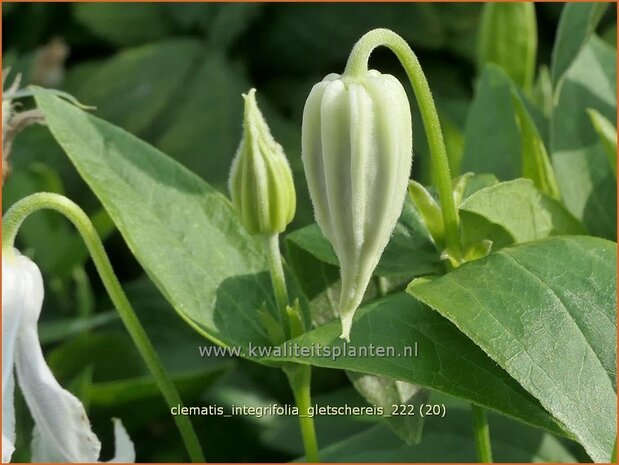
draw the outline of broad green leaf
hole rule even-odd
[[[376,276],[416,276],[440,272],[443,268],[439,256],[419,215],[408,198],[404,205],[402,213],[389,242],[375,271]],[[339,264],[330,244],[322,234],[318,226],[314,224],[293,232],[286,237],[288,241],[305,250],[326,263],[333,265]]]
[[[595,30],[601,18],[608,8],[608,3],[604,2],[591,2],[573,3],[567,2],[563,8],[552,53],[552,59],[551,72],[553,85],[557,85],[559,81],[563,76]]]
[[[514,82],[525,90],[530,91],[532,86],[535,70],[537,50],[537,26],[534,3],[526,2],[501,3],[495,2],[489,2],[484,4],[482,14],[478,52],[478,64],[480,71],[488,63],[494,63],[501,67]]]
[[[474,174],[469,172],[460,176],[452,181],[454,192],[454,198],[457,208],[459,208],[463,201],[481,189],[495,185],[499,183],[498,179],[493,174]]]
[[[408,382],[453,395],[530,424],[563,435],[561,425],[551,418],[541,405],[478,347],[445,318],[404,293],[398,293],[363,306],[357,311],[351,334],[351,344],[346,344],[339,337],[341,330],[340,321],[334,321],[311,331],[290,342],[299,348],[299,356],[303,351],[302,347],[320,347],[322,352],[310,351],[309,356],[294,357],[294,353],[281,353],[282,357],[273,357],[274,362],[284,360],[377,375]],[[388,356],[359,356],[359,349],[366,350],[370,345],[388,350]],[[334,350],[347,355],[333,356]],[[414,356],[415,343],[419,352]]]
[[[199,178],[157,150],[122,130],[49,95],[38,95],[35,100],[45,115],[51,132],[107,210],[133,253],[162,293],[182,318],[199,332],[213,341],[224,345],[245,346],[250,342],[263,345],[269,341],[257,317],[257,311],[266,302],[270,309],[274,306],[267,266],[260,238],[249,236],[240,225],[229,201]]]
[[[514,91],[512,100],[521,137],[522,159],[522,176],[532,180],[537,189],[548,196],[560,201],[560,193],[552,166],[544,143],[533,121],[520,97]]]
[[[565,74],[558,92],[551,120],[551,157],[557,179],[565,206],[577,219],[581,220],[592,234],[611,239],[616,238],[616,178],[602,144],[590,121],[587,111],[592,108],[603,115],[614,125],[616,121],[617,95],[616,90],[616,50],[596,38],[592,37]]]
[[[515,85],[502,69],[491,63],[486,66],[476,85],[474,98],[470,106],[466,121],[464,150],[461,166],[461,172],[489,173],[495,175],[501,180],[507,180],[522,176],[524,165],[523,155],[530,151],[518,122],[520,118],[515,103],[522,103],[520,110],[531,125],[529,133],[534,129],[540,138],[539,143],[547,146],[548,121],[542,110],[532,103],[520,88]]]
[[[383,425],[374,426],[327,447],[320,452],[322,461],[343,462],[409,462],[413,463],[426,462],[450,462],[454,463],[477,462],[477,457],[472,429],[470,413],[464,408],[447,406],[446,418],[430,417],[426,420],[423,439],[419,445],[407,445],[401,441]],[[549,434],[524,426],[499,415],[489,414],[489,421],[494,462],[549,462],[553,463],[572,462],[577,461],[556,438]]]
[[[495,175],[501,180],[508,180],[517,177],[521,174],[521,148],[520,133],[515,121],[512,105],[512,84],[504,73],[497,67],[489,64],[484,70],[476,85],[474,98],[470,107],[465,129],[465,145],[461,165],[461,172],[490,173]]]
[[[510,234],[514,242],[524,242],[546,237],[552,232],[552,218],[549,212],[544,209],[541,202],[541,196],[530,180],[522,179],[516,179],[479,190],[465,200],[460,206],[460,210],[475,214],[485,218],[490,222],[501,227]]]
[[[430,396],[430,392],[414,384],[375,375],[351,372],[347,372],[348,376],[356,390],[367,400],[370,405],[382,407],[388,413],[393,410],[393,405],[404,406],[413,406],[416,410],[422,404],[427,402]],[[422,437],[424,418],[420,415],[395,415],[386,419],[387,423],[400,438],[409,444],[419,443]]]
[[[409,292],[450,320],[528,391],[540,401],[543,406],[572,432],[595,461],[608,461],[616,435],[616,244],[599,238],[566,236],[515,246],[463,266],[437,280],[411,283]]]
[[[133,133],[143,134],[153,123],[157,117],[171,105],[176,92],[181,88],[201,50],[201,45],[198,41],[186,39],[171,39],[152,44],[126,49],[96,67],[89,75],[74,83],[76,88],[72,90],[79,99],[86,104],[97,106],[95,114]],[[98,7],[106,4],[80,4],[76,7]],[[118,4],[108,4],[116,8]],[[152,8],[157,5],[144,5]]]
[[[597,110],[589,109],[588,112],[592,123],[603,145],[612,168],[616,175],[617,171],[617,130],[615,126]]]
[[[158,4],[138,3],[121,4],[117,3],[85,3],[73,5],[73,12],[78,22],[96,35],[116,45],[133,45],[150,41],[163,37],[170,31],[162,6]]]

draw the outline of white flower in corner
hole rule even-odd
[[[14,451],[15,435],[15,419],[14,400],[15,374],[35,423],[32,444],[32,462],[98,462],[101,445],[93,431],[81,401],[62,387],[54,377],[44,358],[38,335],[37,325],[41,310],[44,294],[42,276],[37,266],[29,259],[15,251],[3,250],[2,267],[2,462],[9,462]],[[115,456],[112,462],[135,462],[135,453],[133,444],[119,420],[114,419],[115,445]]]

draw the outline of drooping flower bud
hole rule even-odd
[[[232,201],[244,226],[250,233],[270,235],[283,232],[294,216],[296,208],[296,197],[291,170],[281,145],[275,141],[265,120],[257,105],[254,88],[244,95],[245,106],[243,128],[243,136],[231,168],[229,185]]]
[[[342,337],[348,340],[353,316],[362,299],[373,272],[389,240],[403,206],[412,162],[412,134],[411,115],[407,96],[401,84],[395,77],[371,70],[359,77],[331,74],[314,86],[306,102],[303,117],[302,150],[303,161],[316,220],[326,238],[330,241],[339,260],[342,282],[339,310],[342,323]]]

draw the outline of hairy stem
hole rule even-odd
[[[438,115],[428,83],[417,57],[405,41],[398,35],[387,29],[375,29],[365,34],[354,46],[349,57],[344,74],[352,77],[361,76],[368,71],[368,60],[373,50],[381,45],[388,48],[396,55],[406,72],[412,86],[422,117],[432,158],[432,168],[433,178],[438,191],[445,228],[445,235],[447,250],[457,261],[461,261],[462,253],[459,230],[459,219],[452,193],[451,174],[446,150]]]

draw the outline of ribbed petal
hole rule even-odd
[[[306,102],[303,118],[303,163],[317,222],[326,238],[330,241],[339,261],[342,282],[339,309],[342,325],[342,337],[348,340],[354,314],[361,303],[372,274],[389,240],[403,206],[412,160],[412,134],[410,109],[405,91],[400,83],[392,76],[369,70],[365,76],[350,77],[333,75],[314,86]]]
[[[41,274],[35,264],[25,257],[20,257],[20,266],[24,274],[24,286],[27,291],[23,301],[21,327],[17,341],[15,362],[18,381],[35,423],[32,445],[32,461],[37,462],[97,462],[100,450],[100,443],[92,431],[83,406],[75,396],[61,387],[46,364],[39,341],[37,326],[43,300],[44,289]]]

